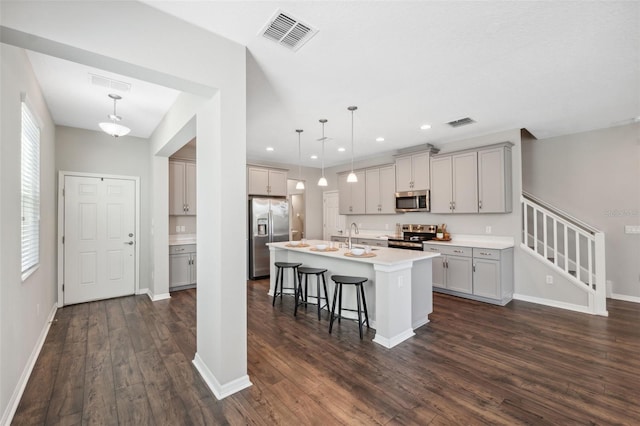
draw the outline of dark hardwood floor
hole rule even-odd
[[[12,424],[108,425],[333,424],[466,424],[551,424],[640,424],[640,304],[609,300],[609,319],[516,301],[503,308],[435,293],[432,321],[416,331],[416,336],[390,350],[373,343],[374,330],[369,330],[361,342],[356,322],[342,321],[329,336],[326,311],[320,323],[312,306],[293,317],[293,298],[286,298],[272,309],[267,280],[248,282],[248,372],[253,386],[217,402],[191,364],[195,351],[195,289],[176,292],[170,300],[152,303],[147,296],[134,296],[66,307],[58,311]]]

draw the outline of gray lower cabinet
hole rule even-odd
[[[433,259],[433,286],[436,291],[496,304],[503,305],[507,304],[513,297],[513,248],[509,248],[500,250],[496,249],[474,248],[457,246],[447,246],[425,243],[425,250],[442,253],[440,257]]]
[[[433,286],[450,290],[450,291],[469,294],[472,293],[472,272],[473,268],[472,261],[472,251],[470,248],[454,246],[440,246],[434,245],[430,246],[425,244],[425,250],[437,252],[441,253],[441,256],[433,259]]]
[[[169,265],[170,273],[169,286],[171,290],[179,287],[192,286],[196,284],[197,259],[196,244],[187,244],[183,245],[176,245],[170,246],[169,253]]]
[[[388,242],[385,240],[373,238],[356,238],[352,237],[352,244],[367,245],[374,247],[388,247]],[[331,241],[335,242],[344,243],[348,241],[348,236],[339,236],[333,235],[335,236],[331,236]]]

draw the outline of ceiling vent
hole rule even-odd
[[[287,14],[280,10],[278,10],[262,29],[260,32],[264,37],[294,51],[296,51],[314,36],[318,31],[306,23],[301,22],[289,14]]]
[[[468,117],[467,117],[455,120],[445,123],[450,126],[455,128],[475,123],[475,120],[472,119]]]
[[[91,73],[89,73],[89,80],[91,84],[112,90],[123,92],[129,92],[132,84],[116,80],[103,76]]]

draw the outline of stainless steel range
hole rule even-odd
[[[437,225],[405,224],[402,227],[402,235],[397,235],[392,237],[388,237],[388,247],[393,248],[416,250],[423,250],[423,242],[436,238]]]

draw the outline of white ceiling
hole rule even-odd
[[[455,140],[517,128],[526,128],[536,137],[545,138],[628,123],[640,115],[640,2],[549,2],[499,1],[477,2],[385,1],[368,2],[294,1],[144,1],[151,6],[247,46],[247,155],[252,161],[267,160],[297,164],[297,128],[302,128],[303,161],[306,166],[320,166],[308,157],[321,151],[319,118],[327,118],[326,166],[350,161],[350,105],[359,106],[355,114],[355,154],[358,159],[428,142],[438,146]],[[95,129],[112,107],[105,93],[87,85],[86,68],[74,72],[70,63],[52,66],[42,55],[30,55],[56,124]],[[133,81],[131,90],[118,105],[118,112],[136,135],[147,137],[178,93],[157,87],[148,89],[143,82]],[[278,8],[320,31],[295,53],[257,34]],[[443,123],[467,116],[478,122],[455,130]],[[424,122],[433,126],[429,131],[418,129]],[[336,152],[339,146],[348,147],[345,153]],[[133,79],[113,75],[117,79]],[[381,136],[385,142],[374,141]]]

